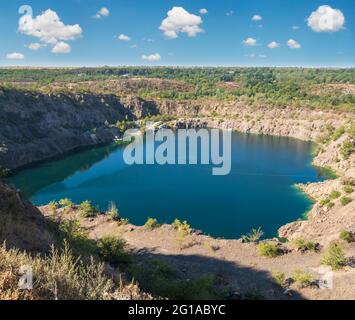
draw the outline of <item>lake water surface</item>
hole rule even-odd
[[[143,225],[149,216],[156,218],[161,222],[171,223],[175,218],[189,221],[192,226],[216,237],[237,238],[255,228],[261,226],[268,237],[275,236],[278,228],[286,223],[299,219],[311,206],[312,202],[292,185],[296,183],[313,182],[325,179],[320,171],[311,165],[311,144],[290,138],[286,138],[232,133],[232,167],[231,174],[226,176],[212,176],[212,166],[200,165],[168,165],[164,166],[152,165],[141,165],[127,166],[123,160],[123,148],[113,145],[85,151],[22,171],[11,178],[11,182],[25,194],[35,205],[43,205],[53,200],[64,198],[70,198],[76,203],[89,199],[102,210],[106,210],[110,201],[115,201],[121,215],[128,218],[132,224]]]

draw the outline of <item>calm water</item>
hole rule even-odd
[[[83,152],[55,161],[22,171],[11,179],[12,183],[22,191],[35,205],[43,205],[54,199],[69,198],[77,203],[89,199],[102,210],[106,210],[109,202],[114,201],[117,205],[122,216],[128,218],[134,224],[143,225],[148,217],[155,217],[161,222],[171,222],[176,218],[188,220],[192,226],[214,236],[228,238],[235,238],[248,232],[253,228],[261,226],[268,236],[275,236],[278,228],[286,223],[299,219],[311,206],[311,201],[293,187],[294,183],[319,181],[323,179],[321,172],[311,165],[311,144],[293,139],[233,133],[232,144],[232,170],[229,176],[212,176],[210,166],[201,165],[193,166],[170,165],[166,166],[149,165],[143,166],[126,166],[123,161],[123,148],[112,145]]]

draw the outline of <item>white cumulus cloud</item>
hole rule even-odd
[[[148,61],[153,62],[160,61],[161,59],[161,57],[159,53],[155,53],[157,54],[143,55],[142,54],[142,59]]]
[[[163,20],[159,29],[163,31],[166,37],[172,39],[177,38],[179,33],[186,33],[190,37],[195,37],[199,33],[204,31],[200,26],[203,22],[201,17],[190,13],[182,7],[174,7],[167,13],[167,17]]]
[[[62,54],[67,54],[71,52],[71,46],[68,44],[64,42],[58,42],[53,48],[51,52],[53,53]]]
[[[63,41],[74,40],[82,35],[82,31],[81,27],[77,24],[73,25],[66,25],[62,22],[57,13],[49,9],[39,15],[33,18],[32,15],[27,13],[20,18],[19,21],[18,31],[26,35],[35,37],[39,38],[41,42],[48,44],[55,44],[59,41]]]
[[[268,44],[268,48],[273,49],[277,48],[281,45],[275,41],[273,41]]]
[[[257,42],[257,40],[253,38],[248,38],[244,40],[243,39],[242,43],[247,46],[256,46]]]
[[[258,15],[254,15],[251,19],[252,21],[257,22],[262,20],[262,16]]]
[[[287,43],[288,46],[292,49],[297,49],[301,48],[301,46],[298,42],[293,39],[289,39]]]
[[[40,43],[32,43],[27,46],[30,50],[36,51],[43,47],[44,46]]]
[[[15,52],[11,53],[10,53],[6,55],[6,58],[10,60],[22,60],[26,57],[21,53]]]
[[[124,34],[120,34],[118,37],[119,40],[124,41],[131,41],[131,38],[128,36]]]
[[[208,13],[208,10],[205,8],[202,8],[202,10],[201,8],[199,12],[201,12],[199,13],[203,15]]]
[[[343,12],[338,9],[334,9],[330,6],[326,5],[322,5],[308,17],[308,26],[312,28],[313,31],[318,32],[335,32],[341,30],[345,22],[345,18]]]
[[[110,15],[110,11],[105,7],[102,8],[98,11],[94,17],[94,18],[99,19],[103,17],[106,17]]]

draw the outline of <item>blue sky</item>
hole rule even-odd
[[[26,1],[13,0],[0,2],[0,12],[0,65],[59,66],[143,65],[194,65],[277,66],[318,66],[355,67],[355,1],[349,0],[205,0],[62,0],[46,0]],[[30,5],[33,11],[32,16],[26,16],[31,24],[19,28],[19,19],[25,17],[18,12],[21,5]],[[61,21],[53,27],[53,17],[55,13]],[[171,17],[163,22],[169,11]]]

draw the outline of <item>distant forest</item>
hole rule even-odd
[[[92,85],[85,87],[85,82],[94,81],[98,83],[110,80],[115,80],[123,82],[133,78],[161,79],[169,81],[175,81],[187,86],[184,90],[175,85],[158,87],[147,86],[143,83],[132,92],[144,98],[152,98],[186,100],[207,98],[230,101],[238,101],[249,105],[285,107],[283,106],[305,107],[315,109],[331,109],[355,112],[355,69],[320,69],[298,68],[266,68],[212,67],[208,68],[148,67],[103,67],[101,68],[26,69],[0,69],[0,86],[32,89],[50,87],[54,84],[65,87],[69,83],[80,83],[80,90],[93,90]],[[112,93],[117,94],[114,87]],[[130,93],[127,89],[125,93]]]

